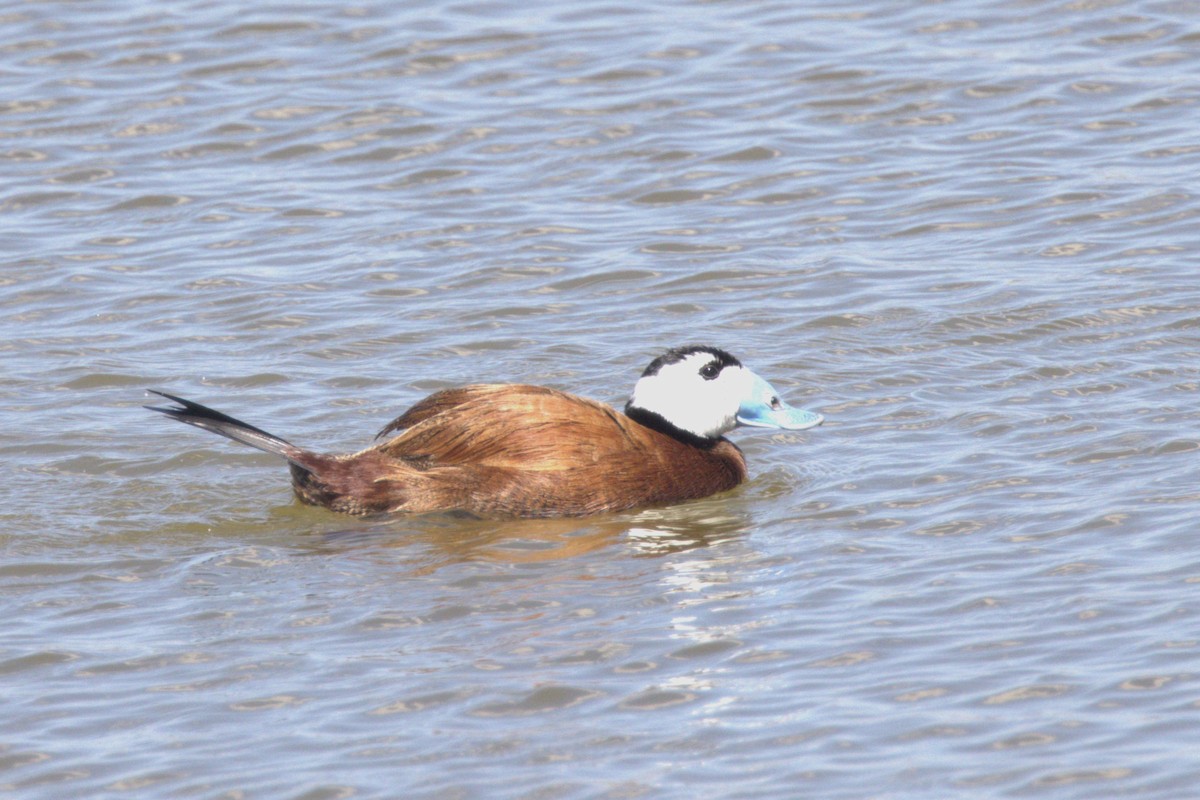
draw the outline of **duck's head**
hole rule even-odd
[[[822,424],[823,417],[819,414],[791,407],[782,401],[774,388],[765,380],[743,366],[739,360],[724,350],[707,346],[689,346],[670,350],[652,361],[642,374],[625,409],[627,415],[640,422],[687,440],[711,443],[738,426],[748,426],[792,430],[802,430]]]

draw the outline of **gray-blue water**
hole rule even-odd
[[[1200,137],[1200,8],[1193,2],[859,2],[423,3],[37,2],[0,7],[0,456],[0,792],[16,797],[403,798],[1185,798],[1200,783],[1200,433]],[[576,521],[359,520],[297,505],[275,459],[140,410],[146,386],[176,391],[319,450],[356,450],[401,410],[437,388],[481,380],[541,383],[620,405],[646,362],[669,345],[723,345],[828,425],[799,435],[736,433],[753,477],[735,492],[680,506]]]

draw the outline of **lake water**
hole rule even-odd
[[[0,8],[0,417],[5,478],[0,511],[0,793],[13,797],[278,798],[1184,798],[1200,792],[1200,137],[1200,8],[1195,1],[1124,2],[578,2],[37,2]],[[828,424],[801,434],[735,432],[753,475],[738,491],[681,506],[576,521],[486,522],[437,517],[361,520],[298,505],[276,459],[142,411],[147,386],[182,394],[316,449],[350,451],[431,390],[474,381],[530,381],[621,404],[647,361],[670,345],[722,345]]]

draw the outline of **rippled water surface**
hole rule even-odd
[[[719,798],[1188,798],[1200,782],[1200,433],[1199,6],[1194,2],[692,2],[146,3],[36,1],[0,7],[0,421],[4,425],[0,584],[0,792],[24,798],[96,797]],[[531,381],[621,404],[643,366],[668,345],[723,345],[829,424],[802,434],[736,433],[753,475],[738,491],[681,506],[576,521],[488,522],[441,517],[361,520],[297,505],[275,459],[141,411],[146,386],[190,396],[316,449],[357,450],[388,420],[435,388],[475,381]]]

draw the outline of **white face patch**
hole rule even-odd
[[[740,366],[729,365],[722,367],[711,352],[697,351],[676,362],[663,365],[655,374],[643,377],[636,383],[629,406],[655,413],[677,428],[703,438],[718,437],[738,426],[737,417],[740,404],[747,395],[754,380],[754,374]],[[718,369],[716,376],[708,379],[703,372],[711,374]]]

